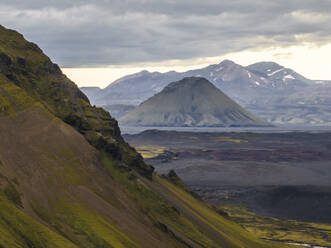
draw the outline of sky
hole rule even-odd
[[[209,0],[96,0],[92,1],[82,0],[0,0],[0,24],[19,31],[29,40],[37,43],[50,58],[62,68],[64,72],[80,86],[92,85],[104,87],[119,77],[145,69],[164,72],[171,70],[183,71],[203,67],[209,64],[219,63],[224,59],[230,59],[240,64],[245,65],[261,61],[274,61],[292,69],[311,79],[331,80],[331,0]]]

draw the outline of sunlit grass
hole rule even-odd
[[[258,237],[262,239],[279,240],[288,241],[290,240],[310,244],[315,244],[323,246],[331,246],[331,224],[321,224],[315,223],[301,222],[290,220],[283,220],[275,218],[270,217],[260,216],[254,213],[247,210],[246,208],[234,206],[223,206],[219,208],[222,212],[227,213],[231,219],[241,225],[247,230],[251,233]]]
[[[154,158],[162,154],[163,154],[166,149],[166,147],[156,146],[135,146],[135,149],[142,155],[144,159],[149,159]]]
[[[245,143],[249,141],[239,139],[235,139],[228,137],[220,136],[222,137],[216,137],[212,139],[215,142],[224,142],[239,143]]]

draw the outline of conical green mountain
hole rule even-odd
[[[188,77],[176,82],[171,83],[160,92],[141,104],[137,108],[130,112],[120,119],[120,123],[124,125],[135,126],[213,126],[265,126],[267,123],[259,119],[241,107],[222,92],[206,79],[197,77]]]
[[[18,33],[0,26],[0,247],[9,248],[33,247],[38,248],[64,248],[68,247],[91,248],[109,247],[122,248],[140,247],[144,248],[195,247],[253,248],[280,247],[280,245],[259,240],[252,236],[242,228],[219,215],[200,201],[192,197],[185,189],[172,184],[170,179],[160,177],[152,172],[153,168],[145,164],[140,155],[123,140],[116,122],[106,111],[91,106],[85,96],[77,89],[76,85],[66,78],[57,66],[51,62],[36,45],[28,42]]]

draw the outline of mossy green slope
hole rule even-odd
[[[0,26],[0,247],[80,247],[84,248],[101,247],[141,247],[145,248],[192,247],[245,247],[249,248],[276,247],[273,243],[260,241],[233,223],[229,222],[185,191],[152,173],[152,167],[145,164],[140,155],[123,141],[116,122],[106,111],[91,106],[86,98],[40,50],[37,46],[24,40],[21,35]]]
[[[58,247],[79,248],[71,242],[42,224],[27,215],[21,210],[12,204],[3,193],[0,193],[0,207],[1,211],[0,218],[0,247],[20,248],[21,247],[41,247]]]

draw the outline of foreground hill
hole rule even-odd
[[[10,248],[27,247],[80,247],[84,248],[99,247],[165,247],[249,247],[256,248],[280,246],[256,239],[239,226],[220,216],[202,202],[194,198],[184,188],[176,187],[168,177],[160,177],[153,172],[153,168],[145,164],[141,156],[123,140],[116,121],[103,109],[92,107],[86,97],[60,70],[35,44],[28,42],[18,33],[0,26],[0,247]]]
[[[190,77],[170,84],[159,93],[152,97],[124,116],[120,118],[120,123],[124,125],[135,126],[263,126],[267,124],[251,114],[233,101],[207,80],[203,78]]]

